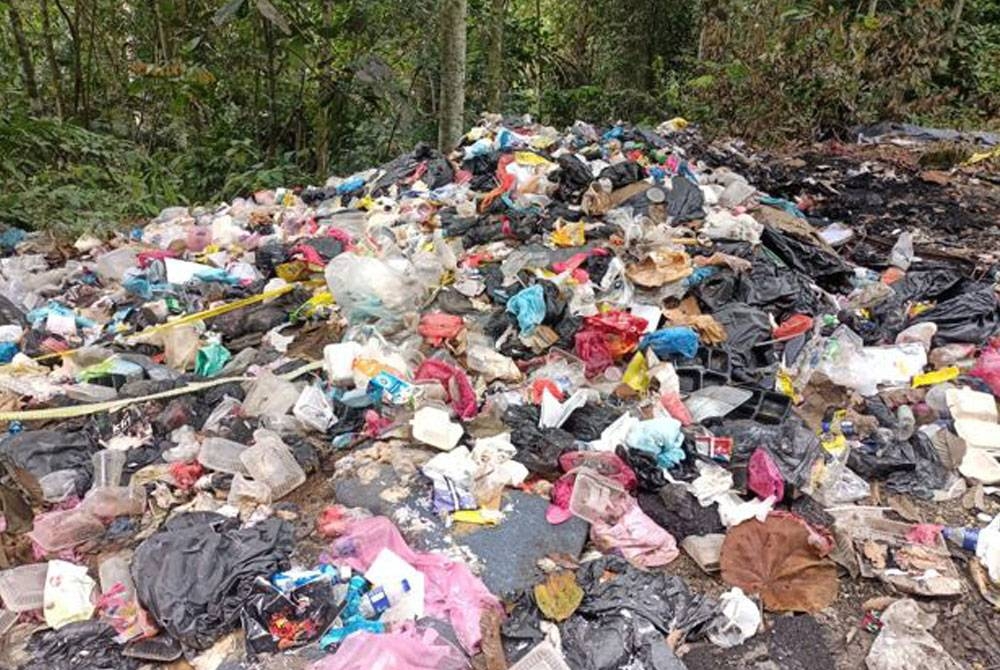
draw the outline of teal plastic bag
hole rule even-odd
[[[506,310],[517,317],[519,327],[522,334],[530,335],[539,324],[544,320],[546,309],[543,290],[541,286],[536,284],[521,291],[508,300]]]
[[[208,344],[197,351],[195,366],[195,372],[198,376],[205,377],[212,377],[218,374],[229,360],[232,358],[232,354],[222,345],[216,342]]]

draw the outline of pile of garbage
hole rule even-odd
[[[935,599],[965,596],[1000,607],[1000,515],[995,515],[999,463],[1000,317],[992,268],[921,251],[927,231],[901,229],[882,247],[847,220],[825,218],[810,197],[796,202],[762,192],[738,170],[749,163],[736,145],[711,147],[681,118],[652,129],[624,124],[599,129],[581,122],[565,130],[487,116],[449,156],[422,145],[387,164],[316,187],[262,191],[217,207],[170,207],[145,225],[105,242],[87,235],[70,243],[11,229],[0,235],[0,465],[0,666],[15,668],[236,668],[677,670],[702,650],[741,648],[793,612],[800,623],[835,606],[845,581],[864,580],[906,597],[848,603],[873,642],[867,668],[962,667],[933,635]],[[936,503],[951,511],[932,523],[919,522]]]

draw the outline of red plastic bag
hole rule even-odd
[[[614,358],[619,358],[636,350],[640,340],[648,325],[647,321],[628,312],[619,310],[584,318],[584,329],[600,332],[604,335],[609,351]]]
[[[693,418],[688,409],[677,393],[666,392],[661,395],[660,401],[662,405],[674,419],[678,421],[684,426],[690,426],[693,422]]]
[[[463,419],[470,419],[478,413],[478,402],[476,394],[467,375],[463,370],[440,359],[431,358],[424,361],[418,369],[415,376],[415,381],[437,381],[445,388],[447,401],[450,402],[457,415]]]
[[[431,312],[423,315],[417,330],[431,346],[440,346],[444,341],[456,338],[464,328],[464,321],[460,316],[439,312]]]
[[[748,488],[762,499],[773,497],[777,503],[782,500],[784,492],[784,481],[778,468],[771,457],[764,449],[758,448],[751,456],[748,466]]]
[[[589,379],[602,373],[615,362],[609,348],[608,343],[603,333],[593,330],[582,330],[575,335],[575,354],[585,362],[585,374]]]
[[[996,340],[992,340],[988,346],[983,349],[975,365],[968,375],[980,378],[988,385],[995,397],[1000,397],[1000,343]]]

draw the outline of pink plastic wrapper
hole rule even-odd
[[[370,669],[403,670],[464,670],[470,666],[463,655],[432,629],[417,630],[411,623],[396,631],[379,634],[360,632],[351,635],[340,645],[335,654],[319,661],[312,666],[312,670],[353,670]]]
[[[642,511],[637,504],[633,504],[621,519],[612,526],[601,522],[591,524],[591,539],[597,547],[604,551],[617,550],[629,562],[639,568],[651,568],[665,565],[676,559],[679,554],[675,539],[671,534],[657,524]]]
[[[500,603],[466,565],[452,560],[441,554],[416,552],[409,547],[390,519],[380,516],[356,521],[348,526],[343,536],[334,541],[323,560],[336,565],[345,565],[364,573],[383,549],[388,549],[402,558],[425,576],[425,613],[430,616],[449,620],[463,646],[471,655],[477,651],[481,640],[480,618],[486,608],[495,608],[500,612]],[[359,668],[376,667],[398,667],[390,665],[334,666]]]
[[[980,378],[988,385],[994,396],[1000,397],[1000,344],[993,340],[988,347],[983,349],[974,367],[968,375]]]
[[[913,543],[933,547],[937,546],[940,542],[941,532],[943,526],[936,524],[930,524],[923,523],[916,524],[906,533],[906,541]]]
[[[773,497],[777,503],[782,500],[784,492],[784,481],[780,471],[770,456],[765,450],[759,448],[751,455],[748,466],[748,488],[762,499]]]

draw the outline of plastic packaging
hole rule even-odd
[[[248,475],[248,473],[240,458],[243,452],[247,449],[246,445],[226,439],[217,437],[208,437],[202,442],[197,459],[205,468],[223,473]]]
[[[104,533],[104,526],[98,518],[82,509],[77,508],[70,510],[61,510],[39,515],[35,517],[33,530],[29,534],[30,538],[41,547],[46,553],[52,553],[80,545],[86,542],[100,538]]]
[[[724,593],[719,597],[721,608],[721,614],[724,619],[718,621],[708,630],[707,635],[712,642],[720,647],[727,648],[740,645],[756,633],[762,621],[759,607],[738,587],[734,587],[729,591]]]
[[[255,443],[240,454],[241,461],[254,480],[268,485],[274,500],[279,500],[305,482],[306,475],[287,446],[276,433],[265,429],[258,429],[254,434]]]
[[[407,260],[387,261],[378,258],[358,255],[352,252],[345,252],[332,259],[327,266],[325,273],[327,284],[342,314],[352,323],[374,319],[393,321],[414,310],[421,302],[423,289],[415,280],[412,266]]]
[[[642,349],[651,348],[656,355],[662,358],[678,355],[688,358],[694,357],[697,353],[699,345],[699,339],[697,334],[691,327],[679,326],[659,330],[644,336],[639,344]]]
[[[126,454],[122,451],[105,449],[95,453],[92,459],[94,470],[92,488],[115,487],[120,484],[123,471],[126,460]]]
[[[232,358],[232,353],[218,342],[213,342],[201,348],[197,351],[195,364],[195,373],[201,377],[212,377],[218,375],[228,361]]]
[[[545,319],[546,308],[543,288],[539,283],[522,290],[510,298],[507,303],[506,310],[517,318],[521,334],[530,335],[534,330]]]
[[[617,482],[586,468],[581,468],[576,474],[569,503],[569,509],[572,514],[591,523],[603,522],[609,524],[614,524],[625,514],[633,502],[627,491]]]
[[[914,257],[913,237],[911,233],[904,231],[899,236],[898,240],[891,250],[889,262],[893,266],[905,271],[909,269]]]
[[[124,590],[124,597],[128,600],[135,598],[135,586],[130,572],[131,552],[120,552],[101,558],[98,564],[98,571],[101,594],[107,594],[120,585]]]
[[[48,566],[48,562],[23,565],[6,570],[0,571],[0,599],[6,609],[16,613],[39,610],[43,607],[43,597]]]
[[[991,345],[983,349],[973,368],[969,374],[974,377],[982,379],[989,387],[995,396],[1000,397],[1000,347],[995,344]]]
[[[306,426],[324,434],[337,420],[332,404],[322,389],[314,385],[304,387],[293,408],[293,415]]]
[[[49,563],[44,592],[44,603],[43,610],[46,623],[52,628],[57,630],[70,623],[89,621],[93,616],[96,608],[92,594],[97,584],[89,575],[87,567],[59,560],[54,560]]]
[[[134,488],[117,486],[119,487],[109,487],[95,488],[88,492],[81,506],[83,510],[103,519],[109,519],[121,516],[141,516],[145,510],[146,496],[145,489],[140,487]]]
[[[227,499],[227,503],[234,506],[239,507],[246,503],[253,504],[269,504],[273,498],[271,490],[266,483],[250,480],[240,474],[236,474],[231,482],[230,489]]]
[[[243,402],[243,411],[246,415],[254,417],[260,416],[273,417],[284,415],[293,407],[300,395],[299,390],[294,383],[280,378],[265,370],[253,382]]]
[[[95,270],[98,275],[104,280],[108,282],[120,282],[128,270],[136,267],[138,256],[137,251],[131,247],[123,247],[107,253],[101,256],[97,260]]]
[[[464,433],[462,425],[451,423],[450,412],[446,409],[426,405],[418,410],[411,421],[412,433],[414,439],[444,451],[449,451],[456,446]]]

